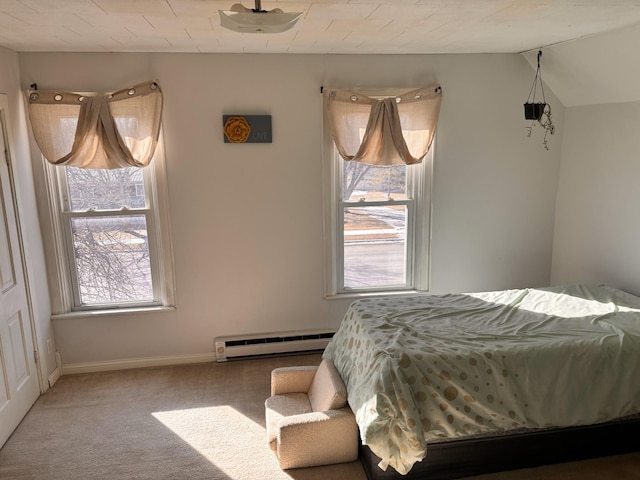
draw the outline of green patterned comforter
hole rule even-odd
[[[333,360],[347,386],[349,403],[356,415],[363,443],[382,459],[379,466],[384,469],[389,465],[403,475],[428,453],[427,441],[517,429],[592,424],[640,412],[640,298],[606,287],[575,285],[563,287],[512,290],[466,294],[392,296],[357,300],[350,306],[338,331],[324,352],[324,357]]]

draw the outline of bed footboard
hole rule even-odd
[[[380,460],[367,446],[361,446],[360,460],[369,480],[448,480],[494,472],[512,470],[640,451],[640,417],[626,420],[609,422],[595,425],[541,430],[521,433],[464,439],[457,439],[435,443],[429,446],[426,459],[415,464],[407,475],[401,475],[391,468],[383,472],[377,465]]]

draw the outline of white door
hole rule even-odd
[[[37,375],[32,328],[22,260],[22,254],[18,231],[10,156],[8,145],[7,100],[5,95],[0,95],[0,447],[2,446],[39,396],[39,384]]]

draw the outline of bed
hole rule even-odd
[[[363,446],[361,460],[370,479],[412,478],[443,479],[640,449],[638,437],[640,406],[640,298],[607,286],[570,285],[536,289],[519,289],[463,294],[417,294],[358,299],[352,303],[323,356],[333,361],[347,386],[349,404],[355,413]],[[621,440],[626,432],[636,432],[630,439]]]

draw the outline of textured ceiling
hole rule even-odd
[[[304,12],[302,17],[293,30],[277,34],[241,34],[222,29],[217,10],[228,10],[235,0],[0,0],[0,46],[19,52],[48,51],[67,52],[194,52],[245,53],[355,53],[362,54],[385,53],[393,54],[452,53],[510,53],[526,51],[616,29],[640,22],[640,0],[320,0],[309,2],[289,0],[262,1],[262,9],[280,8],[287,12]],[[254,0],[243,1],[244,7],[255,8]]]

